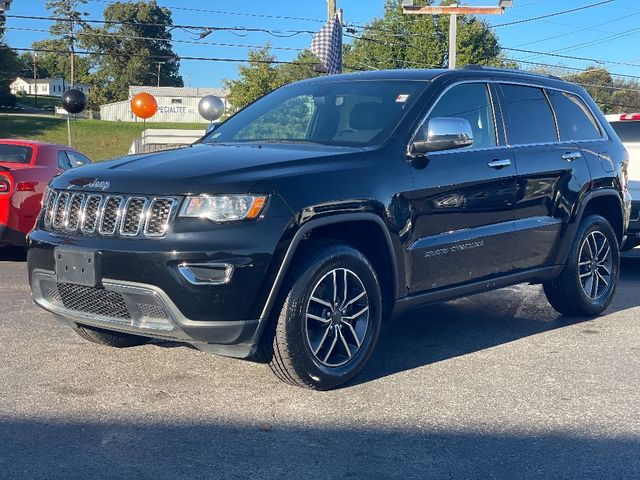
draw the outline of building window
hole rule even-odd
[[[172,104],[183,104],[182,99],[177,98],[173,98],[175,99],[172,99]]]

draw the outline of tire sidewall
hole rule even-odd
[[[295,282],[289,293],[286,305],[286,329],[287,343],[290,347],[292,360],[295,360],[297,370],[319,389],[329,389],[347,381],[362,369],[372,354],[379,335],[382,317],[381,293],[378,280],[373,268],[366,258],[355,249],[342,245],[336,245],[323,250],[311,262],[305,271]],[[352,359],[343,366],[329,367],[320,363],[311,350],[307,340],[306,313],[307,306],[314,287],[325,274],[336,268],[347,268],[358,276],[365,288],[369,302],[369,325],[361,346]]]
[[[620,252],[618,240],[614,231],[610,224],[605,218],[598,215],[592,215],[587,218],[581,226],[569,259],[568,260],[574,273],[573,278],[579,297],[579,301],[585,310],[598,314],[608,307],[614,297],[620,270]],[[579,273],[580,249],[586,237],[594,231],[598,231],[604,235],[609,243],[612,253],[612,265],[611,280],[606,294],[600,300],[594,300],[587,296],[582,287],[579,277]]]

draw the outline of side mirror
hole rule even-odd
[[[447,150],[467,147],[473,144],[473,134],[470,123],[466,119],[458,118],[453,118],[437,117],[429,120],[427,125],[423,124],[419,129],[414,138],[411,144],[411,153],[425,154],[431,152]]]

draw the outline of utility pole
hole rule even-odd
[[[328,20],[329,20],[333,19],[336,13],[336,0],[327,0],[328,10]]]
[[[37,81],[37,68],[36,64],[37,52],[33,51],[33,72],[34,88],[35,92],[34,103],[34,107],[36,108],[38,107],[37,86],[38,88]]]
[[[157,62],[157,87],[160,87],[160,81],[161,65],[162,65],[167,62]]]
[[[70,44],[70,53],[71,57],[70,62],[71,60],[70,67],[70,87],[73,88],[75,81],[75,65],[74,42],[74,23],[73,20],[70,24],[71,29]]]
[[[453,4],[448,6],[414,6],[413,0],[402,0],[403,14],[424,15],[450,15],[449,34],[449,47],[448,68],[452,69],[456,68],[457,45],[457,19],[458,15],[483,15],[496,14],[500,15],[504,14],[507,7],[512,7],[513,0],[498,0],[498,7],[486,6],[461,6],[457,4]]]

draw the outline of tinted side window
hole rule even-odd
[[[71,165],[68,157],[65,151],[59,151],[58,154],[58,168],[65,170],[71,169]]]
[[[554,142],[558,141],[554,117],[544,92],[539,88],[507,84],[502,84],[505,100],[505,109],[510,122],[507,134],[509,145]]]
[[[80,153],[71,151],[66,151],[72,168],[80,167],[92,163],[89,159]]]
[[[640,121],[617,121],[613,122],[610,122],[613,128],[622,142],[640,142]]]
[[[588,108],[580,98],[575,95],[565,92],[551,90],[547,92],[556,115],[561,140],[591,140],[601,138],[601,132],[596,122]]]
[[[473,144],[469,148],[483,148],[496,146],[496,137],[493,110],[487,84],[481,83],[470,83],[455,86],[450,89],[442,96],[429,115],[428,119],[441,117],[462,118],[468,120],[471,126],[474,137]]]

